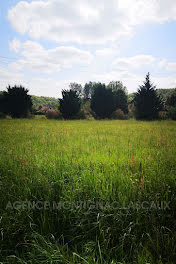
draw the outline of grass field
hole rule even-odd
[[[133,120],[123,121],[63,121],[41,120],[0,120],[0,245],[0,263],[42,264],[69,263],[105,263],[118,264],[134,263],[138,264],[149,263],[156,264],[175,263],[176,255],[176,122],[169,121],[139,122]]]

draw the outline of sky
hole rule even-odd
[[[0,90],[5,90],[8,85],[22,85],[29,90],[29,94],[41,96],[60,97],[62,89],[69,89],[69,83],[76,82],[83,85],[89,81],[103,82],[107,84],[111,81],[120,81],[127,87],[128,93],[135,92],[145,79],[145,75],[150,72],[152,82],[159,88],[176,88],[176,0],[73,0],[0,0]]]

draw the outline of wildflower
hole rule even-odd
[[[25,159],[22,160],[22,165],[25,166],[27,166],[27,163]]]
[[[133,167],[134,165],[134,158],[133,154],[131,155],[130,166]]]
[[[143,189],[144,189],[144,177],[142,177],[140,181],[140,188]]]

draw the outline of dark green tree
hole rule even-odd
[[[118,81],[112,81],[108,84],[107,88],[112,90],[114,99],[115,107],[117,109],[121,109],[126,115],[128,112],[128,101],[127,90],[125,86],[124,86],[122,82]]]
[[[69,90],[62,90],[62,99],[59,99],[59,109],[65,119],[71,119],[80,111],[81,101],[80,97],[77,91],[71,89]]]
[[[176,87],[170,96],[168,96],[168,98],[166,100],[166,105],[169,106],[175,106],[176,108]]]
[[[135,96],[134,101],[135,111],[135,115],[136,119],[146,120],[150,120],[157,119],[159,111],[162,109],[162,104],[160,98],[157,94],[155,89],[156,87],[151,83],[150,79],[150,75],[149,72],[146,76],[146,78],[143,85],[139,86],[139,88]]]
[[[120,89],[119,89],[115,91],[114,90],[113,95],[115,104],[115,108],[117,109],[121,109],[126,115],[128,112],[128,99],[127,95],[124,90]]]
[[[4,92],[0,93],[0,113],[3,113],[5,116],[7,113],[7,106],[6,99],[4,95]]]
[[[28,90],[21,86],[17,86],[15,85],[14,87],[10,87],[10,86],[7,87],[7,91],[3,92],[2,103],[4,109],[4,113],[9,115],[13,117],[14,118],[19,118],[24,117],[22,118],[28,117],[28,116],[32,109],[32,102],[31,97],[32,96],[28,95]]]
[[[91,99],[91,109],[95,112],[98,117],[102,118],[106,118],[110,117],[115,108],[114,100],[112,90],[106,88],[105,84],[97,83],[95,83],[93,87],[93,93]]]
[[[168,117],[174,120],[176,120],[176,89],[174,89],[173,93],[168,97],[165,103],[165,106],[168,113]]]

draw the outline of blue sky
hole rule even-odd
[[[135,91],[144,79],[147,72],[150,72],[152,80],[158,88],[176,88],[176,54],[175,50],[176,36],[176,2],[173,0],[133,0],[133,6],[130,0],[103,0],[99,1],[89,0],[77,0],[73,1],[67,0],[7,0],[0,3],[0,27],[1,31],[0,38],[1,47],[0,52],[0,90],[4,90],[7,85],[21,84],[28,88],[31,94],[56,97],[60,97],[62,89],[68,88],[70,82],[77,82],[83,84],[88,81],[99,81],[107,83],[113,80],[116,81],[120,80],[127,88],[129,93]]]

